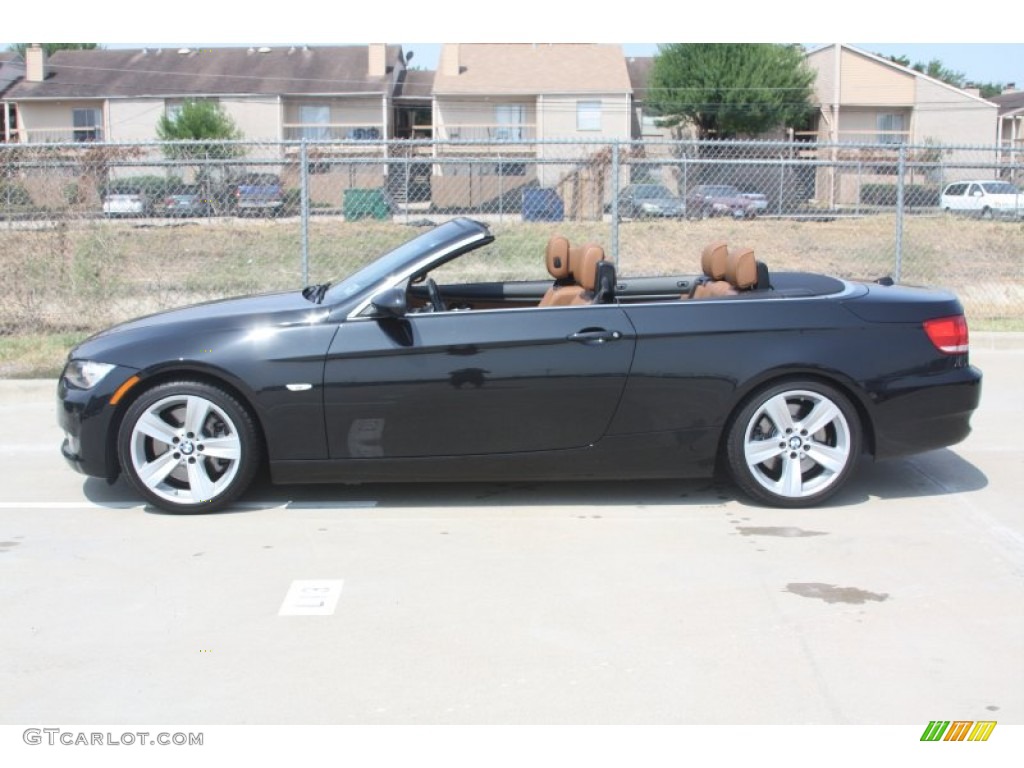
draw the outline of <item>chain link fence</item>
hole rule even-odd
[[[890,275],[899,282],[948,287],[960,295],[974,328],[1024,328],[1024,150],[992,147],[823,144],[796,142],[539,142],[512,137],[499,141],[214,142],[150,144],[73,143],[0,145],[0,375],[53,373],[71,343],[112,323],[169,307],[246,293],[291,289],[339,278],[425,228],[461,214],[487,222],[498,239],[491,247],[504,267],[489,279],[545,279],[543,252],[550,234],[563,234],[575,244],[600,243],[624,275],[696,274],[702,247],[714,239],[752,248],[771,270],[809,270],[868,280]]]

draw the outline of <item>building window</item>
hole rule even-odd
[[[496,125],[491,138],[498,141],[521,141],[523,137],[523,125],[525,121],[525,107],[521,104],[502,104],[495,107],[495,119]]]
[[[101,110],[96,108],[81,108],[73,110],[73,139],[77,142],[101,141],[103,137]]]
[[[325,104],[306,104],[298,106],[298,115],[300,126],[299,138],[307,140],[327,140],[331,138],[330,127],[330,106]]]
[[[878,133],[878,142],[885,144],[901,144],[905,142],[904,128],[904,115],[893,113],[878,113],[876,120],[876,126]]]
[[[582,131],[597,131],[601,130],[601,101],[577,101],[577,130]]]

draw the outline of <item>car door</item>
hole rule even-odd
[[[616,410],[631,363],[636,338],[625,312],[615,305],[421,313],[386,319],[353,319],[342,324],[332,343],[325,365],[325,415],[331,459],[475,455],[574,448],[590,445],[602,437]]]

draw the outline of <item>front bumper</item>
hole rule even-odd
[[[90,390],[83,390],[70,386],[62,375],[58,382],[57,395],[57,421],[65,436],[61,448],[61,452],[65,460],[73,469],[81,474],[113,480],[119,473],[116,449],[116,430],[120,422],[121,409],[109,403],[116,390],[128,379],[137,373],[135,369],[117,366],[102,381]]]

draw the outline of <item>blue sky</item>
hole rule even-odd
[[[482,0],[390,0],[384,3],[340,3],[336,0],[306,0],[301,7],[255,4],[240,13],[234,4],[219,4],[204,0],[176,0],[169,4],[139,4],[138,0],[104,0],[102,7],[65,0],[47,0],[44,11],[32,4],[6,3],[0,33],[12,40],[87,40],[128,48],[147,44],[178,48],[182,43],[195,47],[218,45],[358,44],[373,41],[576,42],[617,42],[658,38],[686,42],[778,42],[882,39],[882,43],[852,43],[859,48],[888,55],[907,55],[914,62],[939,58],[946,66],[978,81],[1024,83],[1024,39],[1020,25],[1020,0],[985,0],[984,13],[972,15],[888,0],[858,0],[856,6],[830,16],[809,7],[791,7],[758,0],[730,0],[726,3],[697,3],[684,0],[647,0],[641,5],[558,4],[547,0],[517,0],[513,3],[487,3]],[[439,45],[403,42],[405,49],[416,51],[415,64],[434,69]],[[656,44],[631,43],[624,46],[627,55],[653,55]]]
[[[1018,88],[1024,87],[1024,44],[949,44],[927,43],[850,43],[857,47],[872,53],[910,57],[912,64],[920,61],[927,62],[935,58],[940,59],[947,68],[964,73],[969,80],[985,82],[1015,82]],[[411,64],[431,69],[436,68],[440,45],[405,43],[402,48],[416,52]],[[657,44],[624,44],[624,51],[627,56],[650,56],[657,52]],[[807,43],[808,47],[816,47],[826,43]]]

